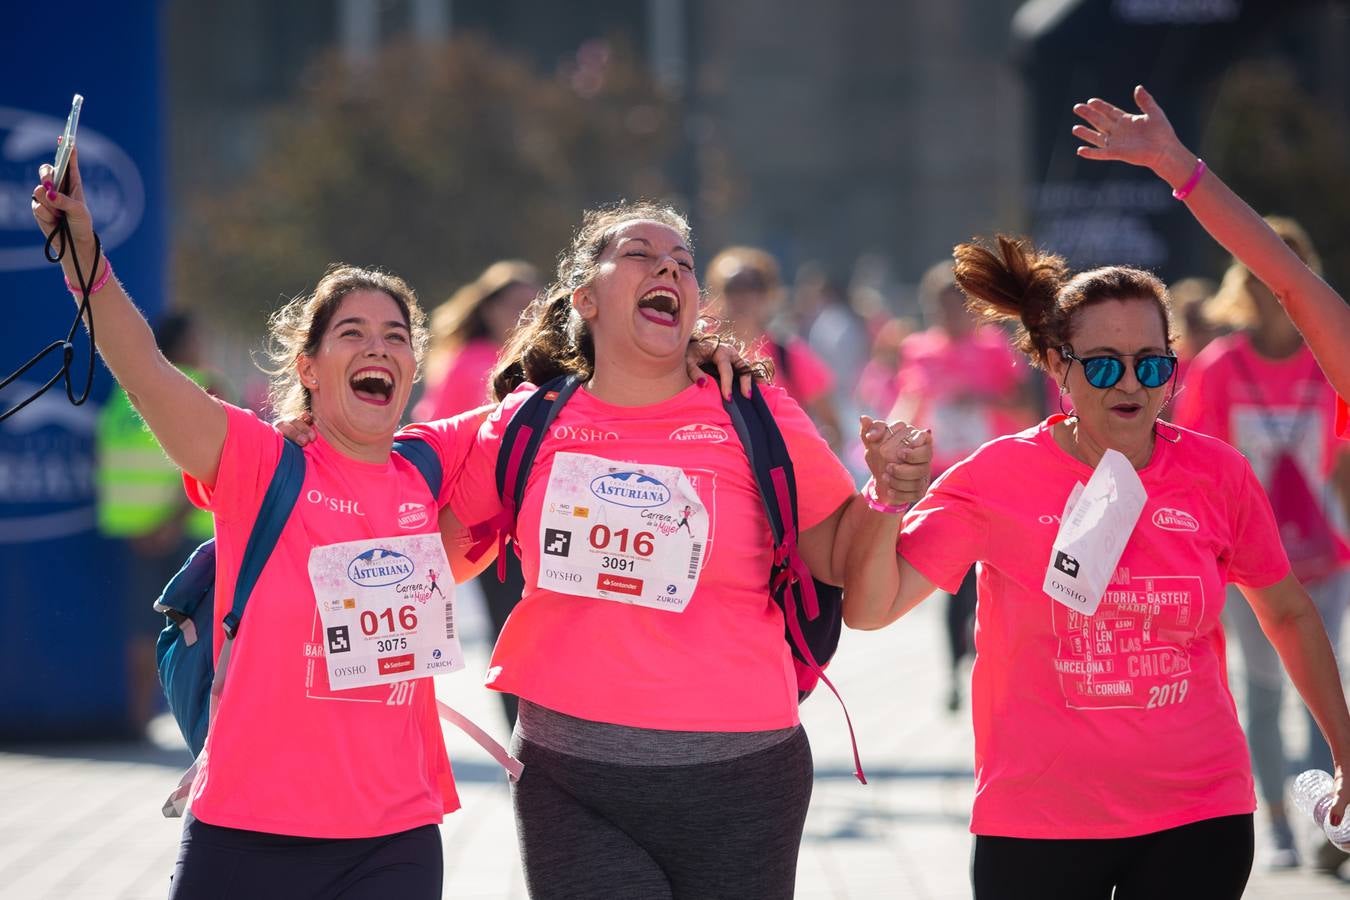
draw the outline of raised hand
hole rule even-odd
[[[1078,155],[1087,159],[1123,162],[1151,169],[1170,183],[1176,178],[1185,179],[1195,164],[1195,158],[1181,143],[1162,109],[1141,85],[1134,90],[1134,98],[1140,112],[1134,115],[1104,100],[1094,98],[1073,107],[1073,112],[1089,124],[1076,124],[1071,132],[1089,145],[1077,148]]]
[[[59,193],[59,186],[53,184],[54,168],[49,164],[44,164],[39,168],[40,184],[32,191],[31,206],[32,214],[45,235],[51,234],[61,218],[65,218],[76,245],[92,244],[93,236],[92,218],[85,201],[78,161],[78,148],[72,152],[67,171],[67,193]]]

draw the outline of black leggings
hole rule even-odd
[[[1242,896],[1251,870],[1254,850],[1253,816],[1249,814],[1209,819],[1137,837],[1083,840],[1030,839],[976,836],[973,865],[974,896],[979,900],[1198,900],[1236,900]]]
[[[718,900],[778,900],[793,897],[798,853],[813,780],[811,753],[804,730],[767,749],[726,761],[678,766],[638,766],[616,765],[567,756],[518,739],[516,748],[526,769],[513,790],[518,833],[529,892],[533,899],[622,897],[626,900]]]
[[[392,896],[405,900],[439,900],[442,894],[443,860],[439,827],[431,824],[389,835],[354,839],[323,839],[287,836],[215,826],[187,814],[169,896],[171,900],[271,900],[383,900]]]
[[[977,580],[975,568],[973,564],[967,571],[956,593],[948,595],[945,614],[945,624],[949,655],[952,671],[956,672],[962,660],[973,653],[972,622],[976,610],[977,596]]]

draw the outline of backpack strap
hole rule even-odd
[[[470,539],[475,542],[466,555],[470,561],[476,561],[496,542],[498,552],[497,576],[504,583],[506,576],[505,550],[508,540],[515,541],[516,516],[524,494],[529,472],[541,444],[562,407],[582,383],[577,375],[565,375],[551,380],[538,388],[512,415],[506,426],[498,452],[496,468],[496,485],[502,508],[495,516],[470,528]]]
[[[443,469],[439,456],[425,439],[408,436],[394,442],[392,450],[413,463],[425,479],[434,500],[438,500],[443,482]]]
[[[523,764],[495,739],[469,718],[437,698],[436,705],[439,716],[459,729],[473,740],[493,758],[504,769],[511,781],[518,781],[523,771]],[[437,452],[422,438],[406,437],[394,443],[393,450],[413,463],[425,478],[434,498],[438,498],[443,479],[443,469]]]
[[[797,492],[794,468],[785,441],[757,384],[752,383],[751,398],[746,398],[738,391],[732,391],[732,400],[724,404],[745,450],[768,517],[775,544],[775,555],[769,590],[782,609],[794,652],[837,698],[845,716],[855,762],[855,775],[861,783],[866,784],[853,726],[842,697],[812,653],[801,627],[800,616],[804,610],[808,622],[817,619],[821,612],[813,577],[800,555],[797,543]]]
[[[236,637],[248,599],[287,522],[301,490],[305,473],[305,460],[302,448],[287,439],[282,446],[282,453],[268,487],[246,544],[235,589],[233,604],[223,621],[226,636],[231,639]]]

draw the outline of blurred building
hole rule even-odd
[[[1347,5],[1335,0],[969,0],[846,0],[825,4],[803,0],[588,0],[560,5],[501,0],[244,0],[226,5],[182,0],[166,6],[168,106],[174,179],[189,189],[227,181],[249,168],[262,132],[259,116],[296,89],[317,53],[337,45],[356,68],[385,41],[412,37],[431,45],[454,33],[477,32],[548,73],[590,41],[619,39],[636,48],[654,77],[679,102],[683,128],[668,167],[676,202],[693,212],[704,254],[733,241],[766,245],[793,271],[799,262],[817,259],[838,277],[847,274],[860,254],[872,254],[908,283],[959,240],[1000,229],[1032,229],[1050,241],[1108,238],[1107,254],[1126,246],[1125,259],[1176,274],[1159,241],[1198,240],[1196,234],[1146,220],[1176,213],[1163,192],[1058,190],[1055,185],[1082,180],[1063,155],[1073,118],[1063,99],[1114,91],[1137,80],[1162,79],[1168,99],[1197,142],[1205,130],[1196,112],[1215,97],[1214,82],[1226,63],[1244,53],[1271,53],[1295,60],[1302,78],[1344,115],[1347,110]],[[1121,179],[1100,167],[1085,180]],[[1085,217],[1064,204],[1102,208]],[[1093,29],[1057,27],[1082,20],[1094,23]],[[1112,204],[1143,204],[1137,216]]]
[[[507,52],[525,55],[548,72],[590,38],[626,38],[644,54],[656,79],[680,98],[686,115],[683,142],[671,162],[672,179],[695,218],[704,252],[735,240],[768,245],[791,266],[805,259],[820,259],[837,272],[846,272],[860,252],[876,252],[911,280],[955,241],[992,226],[1016,227],[1022,211],[1024,120],[1019,80],[1007,60],[1008,26],[1019,0],[868,2],[660,0],[539,5],[515,0],[296,0],[281,7],[263,0],[245,0],[225,6],[198,1],[166,4],[169,118],[175,182],[189,189],[231,179],[250,166],[261,132],[260,115],[296,88],[314,55],[338,43],[355,63],[382,41],[414,34],[429,42],[466,29],[486,33]]]

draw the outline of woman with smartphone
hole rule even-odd
[[[281,412],[312,415],[318,438],[305,449],[304,489],[254,589],[192,788],[171,894],[173,898],[251,897],[440,897],[442,876],[439,822],[459,805],[438,722],[430,678],[336,685],[332,657],[311,649],[328,646],[319,606],[326,574],[310,572],[311,552],[352,541],[397,539],[430,553],[418,535],[437,535],[436,501],[415,466],[390,450],[422,357],[424,317],[413,291],[397,275],[335,265],[308,295],[296,298],[273,316],[271,334],[277,349],[272,391]],[[147,324],[103,257],[88,277],[98,350],[165,451],[183,470],[191,501],[215,515],[217,549],[215,649],[225,646],[223,627],[244,547],[282,450],[283,435],[248,411],[216,399],[163,358]],[[45,234],[64,220],[71,239],[62,263],[72,279],[76,259],[93,260],[96,242],[75,153],[70,162],[68,188],[58,192],[47,165],[32,200],[33,214]],[[444,422],[445,431],[472,437],[476,418]],[[459,469],[459,460],[450,454],[439,459],[449,478]],[[442,572],[451,566],[442,552],[427,561]],[[416,507],[426,512],[415,522],[400,513]],[[451,436],[439,446],[468,447]]]

